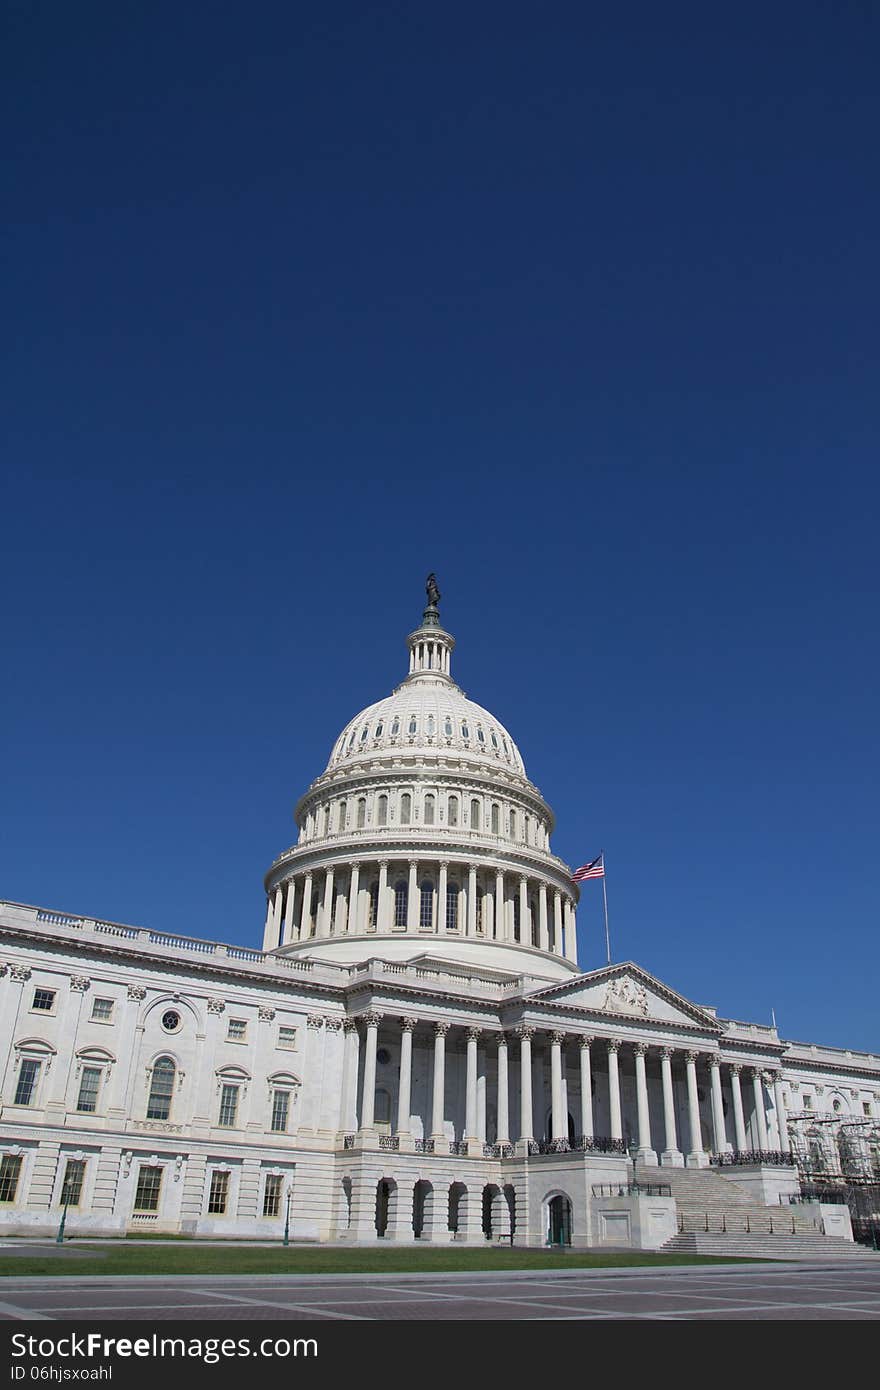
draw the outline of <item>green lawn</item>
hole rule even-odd
[[[415,1249],[411,1247],[375,1250],[366,1248],[201,1246],[197,1243],[169,1245],[129,1242],[101,1246],[78,1241],[57,1254],[0,1256],[0,1276],[47,1275],[67,1276],[145,1274],[170,1275],[197,1274],[273,1274],[486,1271],[505,1271],[517,1269],[580,1268],[714,1264],[716,1258],[682,1254],[568,1252],[530,1249]]]

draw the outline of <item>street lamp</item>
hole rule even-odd
[[[65,1227],[69,1204],[69,1193],[65,1198],[63,1210],[57,1235],[56,1236],[56,1243],[60,1245],[63,1244],[64,1238]]]

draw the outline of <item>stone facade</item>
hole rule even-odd
[[[546,1243],[661,1245],[675,1230],[675,1202],[663,1189],[664,1169],[718,1165],[746,1176],[758,1201],[777,1203],[798,1185],[792,1159],[845,1141],[879,1170],[880,1062],[876,1056],[784,1042],[772,1028],[720,1019],[629,962],[582,974],[577,967],[575,883],[549,847],[554,820],[506,728],[462,693],[451,678],[452,640],[431,605],[409,643],[410,673],[391,696],[354,718],[336,742],[327,768],[296,806],[299,839],[268,870],[263,950],[253,950],[7,903],[0,904],[0,1226],[11,1232],[54,1232],[65,1205],[71,1231],[171,1231],[304,1239]],[[633,1191],[634,1163],[656,1172],[656,1186]]]

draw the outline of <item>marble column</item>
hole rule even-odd
[[[418,929],[419,915],[418,868],[417,860],[409,860],[409,866],[406,931],[414,932]]]
[[[275,891],[273,910],[272,939],[273,945],[278,946],[280,939],[281,919],[284,889],[284,885],[278,885]]]
[[[361,1131],[372,1131],[374,1127],[375,1102],[376,1060],[378,1028],[382,1018],[382,1014],[371,1011],[361,1016],[366,1029],[365,1053],[361,1113]]]
[[[542,882],[539,886],[538,904],[539,920],[538,924],[539,942],[539,948],[545,952],[549,950],[548,908],[547,897],[547,887]]]
[[[404,1017],[400,1019],[401,1027],[401,1044],[398,1107],[396,1133],[408,1139],[411,1133],[410,1119],[411,1105],[412,1055],[413,1031],[418,1021],[413,1017]]]
[[[378,896],[376,918],[376,929],[378,933],[387,933],[390,928],[390,907],[388,889],[388,860],[380,860],[379,865]]]
[[[446,1143],[444,1124],[445,1086],[445,1042],[449,1024],[445,1022],[438,1022],[433,1026],[435,1034],[431,1137],[435,1143],[435,1152],[446,1151],[438,1147]]]
[[[730,1069],[731,1088],[733,1101],[735,1140],[735,1147],[738,1152],[745,1152],[748,1147],[744,1115],[740,1078],[742,1067],[738,1064],[733,1064]]]
[[[528,900],[528,884],[525,876],[519,876],[519,908],[520,930],[520,945],[531,945],[530,918]]]
[[[592,1094],[591,1058],[590,1047],[593,1039],[588,1036],[582,1036],[579,1041],[580,1057],[581,1122],[581,1135],[586,1139],[592,1138],[594,1133]]]
[[[507,1037],[503,1032],[499,1038],[497,1063],[498,1077],[497,1120],[497,1143],[502,1144],[509,1143],[509,1088],[508,1065],[508,1042]]]
[[[359,922],[359,877],[360,865],[356,861],[352,866],[351,870],[349,894],[347,928],[348,934],[354,934],[358,932]]]
[[[344,1132],[354,1132],[358,1129],[357,1110],[357,1083],[360,1040],[356,1020],[352,1018],[343,1019],[344,1041],[341,1127]]]
[[[576,917],[574,905],[571,899],[566,898],[564,906],[565,912],[565,957],[576,964],[577,960],[576,925]]]
[[[467,930],[467,935],[471,937],[476,936],[477,908],[477,869],[475,865],[469,865],[468,870]]]
[[[646,1062],[647,1044],[638,1041],[634,1047],[637,1102],[638,1148],[638,1158],[643,1164],[657,1166],[658,1159],[652,1145],[646,1071]]]
[[[533,1027],[521,1026],[516,1031],[520,1041],[520,1142],[533,1139],[532,1089],[531,1072],[532,1074],[531,1041],[535,1031]]]
[[[551,1032],[550,1037],[551,1085],[551,1139],[556,1140],[567,1139],[567,1118],[563,1110],[562,1079],[562,1046],[564,1042],[565,1034],[561,1032]]]
[[[727,1142],[720,1074],[720,1059],[716,1057],[710,1057],[709,1062],[712,1108],[714,1141],[715,1153],[722,1153],[729,1152],[731,1146]]]
[[[675,1108],[671,1061],[673,1053],[671,1048],[665,1047],[660,1050],[664,1121],[664,1133],[665,1147],[661,1157],[661,1163],[666,1166],[675,1167],[682,1167],[684,1163],[683,1156],[679,1150],[676,1128]]]
[[[319,936],[323,938],[329,937],[331,933],[331,918],[333,902],[334,868],[328,868],[325,873],[325,879],[323,897],[320,914]]]
[[[292,940],[294,908],[296,891],[296,880],[292,876],[287,883],[287,895],[285,909],[282,944],[286,944]]]
[[[313,877],[312,872],[308,871],[305,876],[303,896],[301,910],[299,940],[305,940],[309,937],[311,925],[311,909],[313,890]]]
[[[688,1166],[701,1167],[706,1166],[707,1160],[702,1144],[698,1093],[696,1073],[696,1064],[699,1054],[691,1051],[686,1053],[690,1147],[687,1157]]]
[[[618,1040],[608,1040],[607,1046],[609,1085],[610,1126],[612,1139],[622,1140],[623,1136],[619,1074],[618,1053],[620,1044]]]
[[[564,955],[564,944],[563,923],[561,891],[554,889],[553,903],[554,925],[554,952],[559,955]]]
[[[477,1098],[477,1084],[478,1040],[482,1029],[470,1026],[466,1031],[466,1095],[464,1140],[470,1144],[476,1144],[478,1139]]]
[[[762,1075],[759,1068],[751,1068],[751,1074],[756,1120],[758,1135],[758,1147],[762,1150],[767,1150],[769,1146],[764,1101]]]

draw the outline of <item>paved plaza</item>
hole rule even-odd
[[[652,1320],[877,1320],[880,1316],[880,1260],[869,1256],[841,1267],[823,1264],[572,1270],[426,1275],[404,1274],[86,1277],[81,1278],[7,1277],[0,1288],[0,1320],[90,1321],[139,1320],[159,1325],[164,1321],[216,1319],[228,1324],[267,1320],[287,1322],[418,1320],[430,1321],[647,1319]]]

